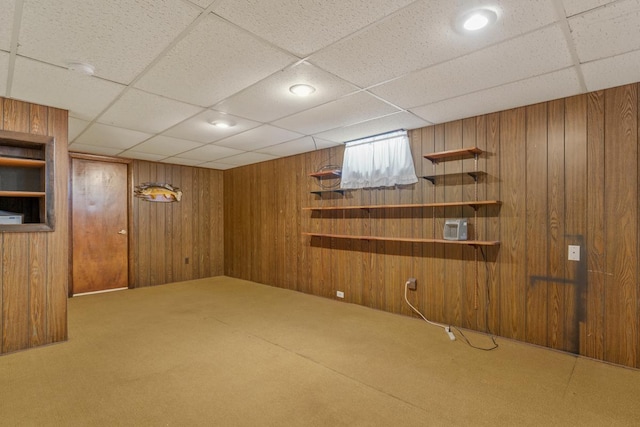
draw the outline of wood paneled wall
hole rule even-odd
[[[60,341],[67,340],[67,294],[69,229],[68,224],[68,173],[67,134],[68,120],[67,111],[8,99],[0,98],[0,129],[55,137],[55,232],[0,233],[0,276],[1,286],[0,301],[1,307],[0,326],[1,334],[0,353],[7,353]]]
[[[502,241],[499,248],[478,249],[448,245],[346,240],[302,237],[302,231],[408,237],[440,237],[445,217],[474,217],[473,208],[403,209],[308,212],[301,207],[442,202],[474,199],[476,188],[472,180],[462,176],[435,186],[425,180],[404,188],[360,190],[321,198],[308,192],[318,189],[317,181],[307,175],[324,165],[342,163],[343,148],[333,148],[224,171],[225,271],[227,275],[334,299],[337,290],[345,291],[345,301],[412,316],[403,299],[404,283],[410,276],[418,279],[418,290],[409,294],[410,301],[431,319],[628,366],[640,367],[638,242],[640,238],[640,219],[638,135],[639,111],[638,84],[634,84],[410,131],[410,138],[418,176],[432,174],[435,168],[422,154],[477,145],[485,151],[477,165],[487,173],[477,185],[478,198],[502,200],[502,207],[481,208],[472,223],[471,237]],[[473,159],[438,164],[437,173],[466,171],[474,168]],[[581,261],[567,261],[568,244],[581,246]]]
[[[133,222],[133,253],[131,259],[133,263],[133,287],[141,287],[214,276],[223,274],[224,257],[223,188],[223,172],[215,170],[141,161],[133,161],[133,185],[149,182],[169,183],[183,190],[182,200],[178,203],[153,203],[134,198],[132,210]]]

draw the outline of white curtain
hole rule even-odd
[[[383,187],[412,184],[417,182],[409,141],[405,131],[399,131],[393,133],[346,143],[342,168],[341,188],[348,189]]]

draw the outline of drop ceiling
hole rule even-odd
[[[69,143],[72,151],[219,169],[225,169],[329,147],[350,140],[401,128],[410,129],[640,81],[640,0],[418,0],[110,0],[0,0],[0,95],[69,110]],[[463,12],[483,6],[496,7],[500,14],[495,25],[472,34],[456,30],[454,23]],[[305,98],[291,94],[288,87],[300,83],[311,84],[316,92]],[[67,68],[72,62],[91,64],[96,71],[90,77]],[[236,125],[222,130],[211,125],[211,121],[229,119]]]

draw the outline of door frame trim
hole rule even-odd
[[[73,297],[73,216],[72,212],[73,194],[73,178],[73,169],[72,160],[75,159],[95,161],[109,163],[127,164],[127,226],[129,231],[127,234],[127,253],[128,265],[127,280],[129,289],[135,288],[134,263],[133,249],[135,248],[135,233],[130,232],[133,228],[133,217],[132,213],[133,197],[133,168],[134,160],[107,156],[89,154],[73,152],[69,152],[68,198],[69,216],[68,220],[69,224],[69,247],[68,262],[69,266],[68,275],[68,297]]]

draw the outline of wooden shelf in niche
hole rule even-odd
[[[31,198],[44,197],[46,196],[46,192],[17,191],[13,191],[9,190],[9,191],[0,190],[0,197],[22,197]]]
[[[53,231],[54,227],[53,190],[53,163],[54,141],[52,137],[7,131],[0,131],[0,210],[20,214],[23,219],[23,224],[0,224],[0,232],[12,232]]]
[[[44,160],[28,159],[22,158],[4,157],[0,157],[0,166],[22,167],[25,168],[41,168],[45,167],[46,163]]]
[[[424,155],[424,157],[434,163],[437,163],[443,161],[458,160],[468,158],[473,158],[482,153],[482,150],[476,147],[472,147],[470,148],[466,148],[432,153]]]
[[[381,237],[375,236],[346,235],[318,233],[311,233],[303,232],[302,235],[313,237],[331,238],[356,240],[379,241],[404,242],[409,243],[428,243],[449,244],[473,246],[500,246],[500,241],[489,241],[467,240],[462,241],[438,239],[410,238]]]
[[[455,202],[429,203],[421,204],[407,204],[385,205],[370,205],[330,207],[304,207],[301,209],[308,211],[329,211],[350,210],[363,209],[361,210],[380,209],[397,209],[426,208],[449,207],[460,207],[469,206],[475,209],[477,209],[482,206],[500,206],[503,202],[496,200],[483,200],[481,201]]]

